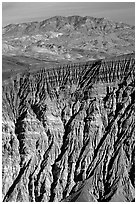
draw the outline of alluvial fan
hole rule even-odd
[[[3,83],[3,122],[2,126],[3,134],[2,140],[3,184],[2,190],[3,194],[3,201],[8,202],[23,202],[70,201],[110,202],[117,201],[121,202],[134,201],[135,179],[135,122],[135,60],[134,55],[125,55],[123,56],[110,59],[90,62],[69,64],[51,69],[43,69],[33,74],[19,74],[10,80]]]

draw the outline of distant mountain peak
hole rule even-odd
[[[37,21],[33,22],[15,24],[11,24],[3,28],[3,49],[4,53],[17,53],[32,55],[36,52],[39,57],[41,55],[53,58],[56,54],[58,60],[62,59],[75,60],[89,59],[104,58],[109,55],[111,56],[116,55],[123,54],[127,54],[134,51],[134,39],[135,31],[134,27],[123,23],[114,22],[109,20],[105,18],[99,18],[88,16],[82,16],[75,15],[71,16],[55,16],[45,20],[38,22]]]
[[[8,28],[12,27],[16,27],[20,25],[27,26],[34,24],[40,24],[40,25],[44,23],[50,22],[52,23],[54,21],[63,21],[67,23],[78,22],[86,23],[86,20],[88,20],[96,22],[100,22],[105,21],[103,22],[108,22],[116,24],[120,24],[127,25],[127,24],[120,22],[121,23],[115,22],[113,21],[103,17],[99,17],[87,16],[71,15],[73,16],[54,16],[50,18],[45,19],[41,21],[35,21],[20,23],[13,24],[9,24],[3,27],[4,28],[8,29]],[[135,26],[131,26],[130,25],[128,26],[133,27]]]

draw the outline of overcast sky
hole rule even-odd
[[[38,21],[46,19],[50,17],[58,15],[65,16],[76,15],[87,16],[100,17],[104,17],[118,22],[120,21],[133,25],[135,24],[135,3],[131,2],[44,2],[40,3],[36,2],[3,2],[2,5],[2,22],[3,26],[4,26],[11,23],[18,23],[32,21]]]

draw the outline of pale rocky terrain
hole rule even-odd
[[[103,201],[131,201],[135,198],[134,191],[134,161],[135,157],[134,136],[134,128],[135,124],[134,111],[134,105],[135,95],[134,91],[135,85],[134,69],[135,61],[133,55],[106,61],[98,61],[91,63],[86,63],[66,66],[48,70],[42,70],[34,74],[19,75],[9,81],[4,82],[3,89],[3,197],[4,201],[64,201]]]
[[[4,202],[107,202],[135,202],[135,65],[134,44],[134,27],[121,23],[116,23],[110,22],[105,19],[97,19],[89,17],[78,17],[56,17],[40,22],[27,23],[7,26],[3,30],[3,74],[2,97],[2,198]],[[67,49],[67,53],[71,56],[72,50],[72,46],[79,50],[79,43],[77,44],[78,35],[83,35],[91,37],[91,33],[98,36],[99,47],[95,46],[97,50],[97,55],[92,55],[91,48],[88,56],[82,55],[79,61],[73,54],[69,59],[64,57],[64,49]],[[117,52],[113,42],[101,59],[102,31],[106,37],[114,37],[121,35],[122,41],[117,40],[120,52]],[[54,41],[54,46],[49,48],[45,42]],[[56,50],[57,42],[62,45],[60,52]],[[65,47],[64,43],[66,39],[68,40]],[[94,44],[86,43],[89,47]],[[68,32],[68,37],[63,36]],[[69,45],[71,49],[68,51]]]
[[[68,17],[56,16],[49,19],[39,22],[35,22],[16,24],[11,24],[3,28],[3,54],[7,55],[22,55],[36,57],[34,58],[48,59],[56,61],[66,60],[71,61],[81,61],[97,59],[104,58],[116,55],[127,54],[135,51],[135,27],[127,24],[114,22],[103,18],[96,18],[87,16],[83,17],[79,16],[70,16]]]

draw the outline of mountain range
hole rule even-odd
[[[108,20],[104,18],[97,18],[86,16],[87,17],[74,16],[64,17],[60,16],[56,16],[49,19],[39,22],[35,22],[16,24],[11,24],[3,28],[3,55],[19,55],[32,56],[37,58],[46,59],[57,61],[79,61],[96,59],[105,58],[111,56],[116,56],[122,54],[126,54],[134,52],[135,36],[135,27],[122,23],[118,23]]]
[[[9,25],[3,28],[3,45],[2,70],[3,74],[2,95],[2,196],[3,202],[135,202],[135,53],[135,36],[135,27],[122,23],[116,23],[103,18],[99,18],[74,16],[66,17],[57,16],[40,22],[34,22]]]

